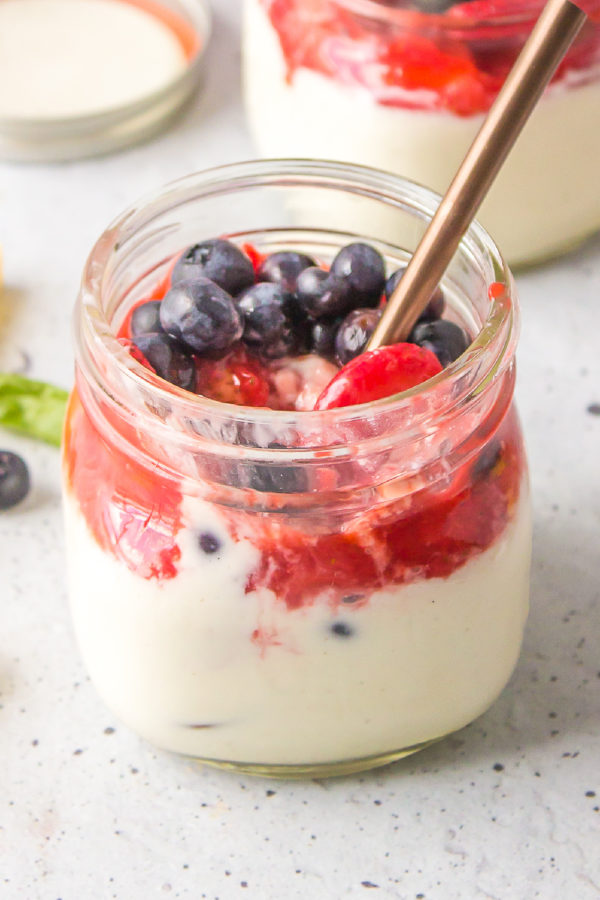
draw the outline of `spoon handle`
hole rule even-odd
[[[390,298],[368,345],[368,350],[405,339],[429,300],[502,164],[565,53],[586,20],[586,14],[569,0],[549,0],[514,65],[413,255],[401,280]]]

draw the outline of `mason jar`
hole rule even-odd
[[[244,49],[244,79],[247,116],[255,144],[261,155],[323,157],[371,165],[411,179],[444,194],[543,6],[543,0],[448,3],[431,0],[387,3],[374,0],[245,0]],[[600,25],[586,24],[569,51],[518,140],[481,209],[480,218],[511,265],[533,263],[567,250],[600,227],[600,184],[596,167],[600,152]]]
[[[63,469],[70,601],[77,640],[92,681],[109,708],[133,730],[160,747],[226,767],[263,774],[323,775],[357,771],[399,759],[462,727],[486,710],[505,686],[517,661],[528,607],[530,548],[530,514],[523,440],[513,403],[518,307],[512,276],[493,242],[477,222],[469,229],[442,282],[448,315],[473,337],[469,349],[435,377],[411,390],[372,403],[328,410],[299,412],[237,406],[199,396],[165,382],[135,360],[120,336],[129,311],[144,298],[160,297],[174,259],[188,244],[221,234],[264,253],[292,247],[327,262],[356,235],[378,248],[391,270],[408,260],[440,200],[428,190],[392,175],[349,165],[310,161],[259,161],[222,167],[184,178],[126,211],[99,239],[87,260],[75,314],[76,376],[65,427]],[[398,247],[368,228],[382,208],[399,223],[408,243]],[[326,214],[344,200],[346,231]]]

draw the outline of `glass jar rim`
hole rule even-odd
[[[377,0],[334,0],[338,5],[356,14],[391,25],[410,27],[414,29],[425,26],[436,28],[443,31],[456,32],[469,31],[482,28],[491,28],[524,25],[531,25],[538,17],[543,7],[543,0],[525,0],[518,11],[509,11],[495,10],[483,16],[464,14],[459,17],[451,14],[451,9],[441,12],[428,12],[414,8],[389,7]]]
[[[84,267],[81,290],[75,312],[76,361],[87,381],[93,383],[112,404],[119,407],[116,389],[110,378],[117,374],[119,385],[128,384],[128,394],[150,393],[157,406],[168,404],[178,422],[188,422],[204,417],[237,424],[248,423],[274,430],[298,426],[301,430],[351,424],[383,414],[406,412],[412,423],[422,428],[422,422],[433,414],[444,416],[455,406],[480,393],[491,381],[502,375],[513,360],[518,335],[519,315],[513,292],[512,274],[492,239],[476,220],[461,241],[461,248],[470,256],[485,253],[495,280],[505,287],[490,299],[489,314],[476,338],[464,354],[428,381],[409,390],[372,402],[322,411],[284,411],[261,407],[239,406],[204,397],[169,384],[136,361],[115,334],[106,311],[105,275],[114,259],[138,234],[139,230],[183,202],[189,202],[191,191],[196,201],[217,193],[258,186],[326,186],[352,191],[393,206],[402,199],[416,212],[431,218],[441,198],[435,192],[399,176],[359,165],[308,159],[277,159],[240,162],[204,170],[184,177],[141,199],[118,217],[97,240]],[[145,415],[155,428],[158,418],[148,410],[138,409],[134,413],[142,428]],[[421,397],[427,400],[419,414],[415,416],[415,399]]]

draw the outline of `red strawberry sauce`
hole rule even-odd
[[[324,592],[335,605],[367,602],[370,592],[387,586],[403,584],[426,578],[447,577],[471,558],[486,550],[502,532],[512,516],[519,492],[523,461],[515,417],[510,413],[497,435],[492,467],[482,472],[471,471],[462,490],[437,502],[427,491],[416,503],[414,511],[407,515],[390,509],[383,520],[376,510],[345,532],[313,537],[292,528],[278,529],[276,535],[259,527],[254,541],[262,552],[260,564],[249,580],[247,592],[264,586],[270,589],[291,608],[300,607]]]
[[[180,515],[181,494],[174,482],[138,464],[124,453],[109,445],[85,411],[76,390],[72,394],[67,412],[63,440],[63,455],[67,481],[98,544],[105,552],[109,552],[143,578],[169,579],[176,575],[180,552],[175,538],[181,526]]]
[[[524,462],[514,413],[509,413],[479,462],[470,461],[455,477],[461,487],[442,496],[424,490],[407,515],[403,502],[382,512],[376,507],[342,533],[315,535],[290,525],[272,524],[268,516],[229,510],[225,516],[234,541],[240,533],[249,536],[260,552],[260,561],[248,579],[246,593],[267,586],[291,609],[310,603],[323,592],[333,604],[364,603],[375,589],[427,578],[447,576],[491,545],[511,518],[518,496]],[[176,538],[182,526],[180,515],[181,491],[176,482],[140,464],[110,445],[86,414],[75,391],[69,404],[64,439],[64,459],[67,482],[98,545],[144,579],[170,579],[177,575],[180,552]]]
[[[543,6],[542,2],[518,2],[514,0],[477,0],[456,4],[443,15],[443,26],[439,16],[430,16],[408,9],[391,11],[387,22],[385,4],[371,3],[375,13],[370,19],[351,12],[332,0],[260,0],[277,32],[288,69],[289,81],[300,66],[348,83],[366,87],[378,103],[391,106],[446,110],[458,116],[468,116],[487,111],[495,98]],[[554,81],[562,79],[567,72],[583,72],[600,62],[600,29],[590,26],[584,29],[556,72]],[[378,21],[376,13],[378,5],[383,17]]]

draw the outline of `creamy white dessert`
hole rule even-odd
[[[175,579],[160,581],[140,577],[99,547],[74,497],[67,490],[65,506],[70,596],[76,633],[86,666],[101,697],[120,719],[156,745],[204,759],[275,765],[328,763],[401,750],[461,728],[484,711],[504,688],[518,657],[528,605],[531,529],[526,485],[512,519],[496,541],[445,578],[431,578],[375,591],[364,604],[334,606],[325,597],[293,610],[266,588],[245,593],[247,577],[257,563],[257,549],[247,540],[233,541],[217,508],[196,498],[186,498],[182,511],[183,526],[177,538],[182,553]],[[218,538],[220,550],[208,555],[199,551],[197,534],[207,531]]]
[[[47,119],[96,114],[140,100],[165,87],[182,73],[186,65],[184,48],[174,31],[160,17],[160,8],[147,7],[119,0],[3,0],[0,4],[0,117]]]
[[[302,67],[289,72],[279,38],[259,0],[245,0],[244,53],[244,79],[247,116],[256,145],[262,156],[326,158],[369,165],[399,174],[443,193],[483,121],[483,114],[464,116],[433,108],[407,108],[379,103],[367,87]],[[577,77],[570,74],[548,89],[524,130],[483,205],[479,217],[512,265],[535,261],[564,249],[600,227],[600,183],[597,177],[597,160],[600,156],[600,79],[591,80],[585,70]]]

